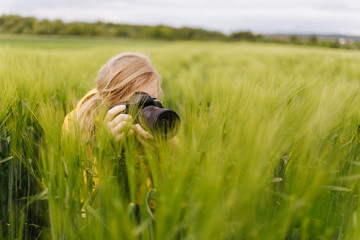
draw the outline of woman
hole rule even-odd
[[[86,94],[79,102],[74,110],[66,116],[63,127],[63,131],[69,131],[71,121],[77,120],[82,133],[87,137],[90,137],[94,130],[95,121],[101,108],[107,106],[119,105],[108,111],[105,120],[116,141],[120,141],[124,136],[124,131],[132,121],[132,116],[120,113],[125,110],[125,106],[119,104],[129,100],[133,93],[140,91],[147,93],[153,97],[161,99],[163,95],[161,87],[161,76],[153,67],[150,63],[149,58],[141,54],[135,53],[123,53],[114,57],[101,68],[96,79],[96,87]],[[128,134],[134,134],[139,138],[150,139],[154,138],[151,134],[143,129],[139,124],[134,124],[131,128]]]
[[[125,109],[125,106],[120,104],[129,100],[132,95],[136,92],[141,91],[161,100],[163,93],[161,87],[162,80],[160,75],[152,66],[148,57],[137,53],[123,53],[114,57],[105,64],[99,71],[96,81],[96,87],[87,93],[79,102],[74,110],[65,117],[63,128],[63,133],[73,131],[72,126],[78,125],[83,138],[88,141],[95,133],[95,123],[100,118],[104,118],[107,125],[116,141],[120,141],[132,134],[143,144],[155,143],[155,138],[138,124],[133,124],[132,116],[122,113]],[[102,109],[108,109],[112,105],[117,105],[108,111],[105,117],[101,113]],[[146,181],[147,190],[151,191],[151,183],[149,176]],[[97,185],[99,181],[86,181],[85,177],[85,181],[89,186]],[[177,145],[177,140],[173,139],[170,141]],[[97,158],[97,162],[102,161]],[[91,146],[89,150],[91,155]],[[75,120],[76,124],[73,124]]]

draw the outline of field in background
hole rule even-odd
[[[358,239],[360,235],[359,224],[360,134],[360,56],[356,52],[318,48],[244,43],[204,42],[178,42],[104,39],[52,38],[1,36],[0,41],[0,82],[3,90],[0,96],[0,234],[5,239],[33,239],[39,236],[44,239],[197,239]],[[144,180],[147,175],[141,170],[137,170],[136,160],[130,153],[123,170],[118,163],[121,150],[105,135],[98,137],[94,153],[98,162],[98,174],[92,171],[93,156],[86,155],[86,148],[75,137],[61,138],[61,127],[64,117],[84,94],[93,87],[97,72],[108,59],[124,50],[149,54],[153,64],[163,77],[164,105],[179,112],[183,124],[179,136],[181,147],[174,154],[165,143],[156,150],[145,149],[143,162],[150,170],[157,191],[155,196],[143,190],[141,198],[136,187],[138,179]],[[95,191],[89,192],[82,176],[83,170],[101,181]],[[156,199],[156,211],[153,215],[147,207],[152,198]],[[140,219],[136,220],[134,201],[139,198]],[[129,181],[129,189],[123,190],[120,181]],[[126,151],[132,152],[132,144],[125,144]],[[128,175],[121,175],[121,170],[127,171]]]

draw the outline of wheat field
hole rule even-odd
[[[0,98],[0,239],[254,239],[356,239],[360,238],[358,198],[360,174],[360,57],[359,52],[323,48],[238,42],[154,41],[124,39],[37,37],[30,36],[24,37],[6,35],[0,37],[0,82],[3,90]],[[178,138],[181,146],[174,151],[165,141],[153,148],[144,148],[140,157],[133,139],[118,144],[109,137],[105,128],[99,126],[93,154],[87,154],[87,144],[81,142],[76,134],[66,137],[62,136],[61,128],[65,115],[73,109],[77,101],[93,87],[97,72],[111,57],[125,51],[140,52],[149,56],[154,66],[163,77],[164,106],[178,112],[182,122]],[[100,182],[97,186],[90,186],[83,176],[83,172]],[[144,185],[150,174],[154,184],[154,190],[149,193]],[[156,204],[155,212],[149,211],[149,201]],[[93,171],[95,158],[97,171]],[[118,157],[125,153],[125,158]]]

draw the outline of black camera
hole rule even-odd
[[[155,137],[159,137],[163,139],[169,139],[173,138],[177,134],[180,124],[180,119],[177,113],[171,110],[164,108],[159,100],[150,96],[149,94],[142,92],[135,92],[132,96],[128,102],[121,103],[126,106],[125,114],[129,114],[134,118],[135,122],[140,124],[144,129],[152,133]],[[115,106],[109,107],[111,108]]]

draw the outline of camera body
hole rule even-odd
[[[125,114],[128,114],[132,116],[135,122],[140,124],[143,128],[153,134],[156,138],[165,139],[169,139],[173,138],[177,134],[180,124],[180,118],[177,113],[171,110],[164,108],[159,100],[150,96],[149,94],[142,92],[135,92],[131,97],[129,101],[123,103],[126,107]],[[111,108],[115,106],[109,107]]]

